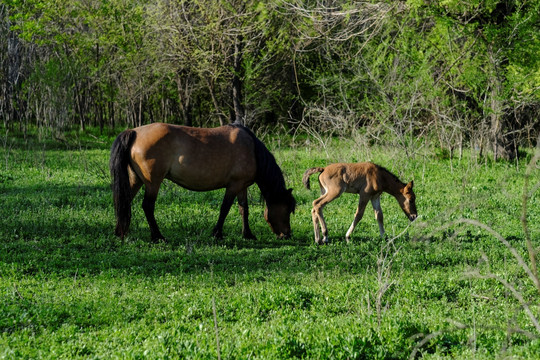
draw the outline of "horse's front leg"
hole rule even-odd
[[[368,201],[361,198],[363,197],[360,196],[359,202],[355,215],[354,219],[351,225],[346,234],[346,240],[348,244],[350,241],[350,237],[353,231],[359,222],[362,218]]]
[[[247,188],[239,192],[237,196],[240,214],[242,218],[242,234],[244,238],[249,239],[256,240],[256,238],[253,234],[250,228],[249,223],[249,212],[248,205]]]
[[[213,236],[218,239],[223,239],[223,227],[225,219],[229,212],[232,205],[237,194],[229,188],[227,188],[225,192],[224,198],[221,205],[218,221],[213,230]]]
[[[372,205],[374,210],[376,220],[377,220],[379,226],[380,234],[381,237],[384,237],[385,232],[384,228],[383,219],[383,214],[382,209],[380,203],[380,197],[378,197],[371,200]]]

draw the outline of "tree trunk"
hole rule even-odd
[[[176,79],[178,95],[179,99],[179,104],[184,122],[184,125],[189,126],[193,126],[192,111],[191,96],[191,92],[189,88],[189,79],[184,78],[184,85],[182,82],[182,78],[180,74]]]
[[[216,97],[215,94],[213,82],[210,79],[206,78],[206,83],[213,103],[219,118],[220,126],[221,126],[225,125],[224,118],[224,116],[220,110],[220,108]]]
[[[7,37],[6,46],[7,44],[6,60],[7,64],[6,71],[7,69],[6,75],[7,85],[4,92],[5,102],[4,117],[5,115],[4,123],[10,126],[14,126],[16,122],[20,122],[22,125],[22,117],[18,110],[17,104],[22,102],[20,89],[22,66],[23,60],[22,45],[14,32],[9,29],[9,18],[6,14],[7,22],[5,28]]]
[[[234,117],[233,121],[244,125],[245,118],[245,114],[244,109],[242,103],[242,81],[239,75],[241,74],[242,70],[242,58],[243,44],[242,37],[238,36],[235,40],[233,62],[232,96],[233,100]]]
[[[490,85],[491,90],[490,95],[490,140],[493,151],[494,160],[504,159],[505,160],[510,160],[516,157],[515,144],[511,136],[507,135],[509,126],[507,118],[505,115],[505,106],[503,98],[503,79],[501,79],[502,70],[499,65],[499,60],[493,50],[493,47],[489,44],[488,49],[489,61],[491,66]]]
[[[506,155],[504,150],[503,129],[503,124],[502,107],[501,100],[499,100],[501,84],[495,76],[493,80],[490,97],[491,97],[490,106],[491,113],[490,116],[490,141],[492,145],[494,161],[500,158],[507,158],[507,153]]]

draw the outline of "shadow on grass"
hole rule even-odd
[[[149,241],[150,233],[139,202],[142,197],[138,196],[132,206],[134,214],[129,235],[123,241],[114,236],[114,216],[112,206],[112,196],[108,186],[67,185],[43,183],[29,186],[18,186],[13,182],[0,188],[5,205],[0,212],[0,272],[9,269],[21,275],[45,274],[49,275],[70,276],[77,274],[97,274],[104,272],[158,276],[165,274],[194,274],[212,271],[227,274],[263,271],[308,271],[318,264],[323,267],[331,266],[342,253],[344,244],[338,240],[331,246],[320,248],[314,247],[311,232],[304,234],[300,232],[290,239],[277,239],[264,221],[260,204],[253,206],[252,228],[258,240],[246,240],[241,237],[241,226],[237,209],[231,209],[224,227],[225,236],[223,240],[216,240],[211,235],[211,230],[217,220],[217,212],[197,217],[174,213],[171,209],[167,210],[157,209],[157,219],[163,232],[169,238],[167,243],[154,244]],[[174,194],[162,200],[161,207],[166,208],[168,202],[179,201]],[[199,202],[199,196],[185,196],[184,202]],[[217,207],[221,202],[216,200],[212,207]]]
[[[34,275],[38,274],[70,277],[76,275],[94,275],[105,272],[122,275],[161,276],[165,274],[177,275],[186,274],[199,274],[211,271],[217,274],[231,275],[249,272],[271,271],[282,272],[298,272],[327,269],[339,263],[347,267],[352,266],[362,268],[367,267],[366,252],[354,254],[361,247],[341,244],[324,247],[307,246],[291,240],[284,244],[274,243],[265,248],[260,242],[250,246],[240,240],[233,246],[234,240],[227,240],[228,244],[203,244],[189,243],[189,238],[184,245],[160,244],[151,244],[142,240],[129,237],[123,242],[110,236],[101,236],[93,240],[77,240],[46,238],[38,240],[17,240],[0,243],[0,268],[10,269],[20,275]],[[347,254],[347,261],[343,262],[343,254]],[[91,226],[84,229],[92,231]]]

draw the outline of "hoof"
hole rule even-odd
[[[127,231],[125,232],[119,227],[117,226],[115,229],[115,235],[123,240],[124,240],[125,237],[127,233]]]
[[[319,245],[328,245],[330,242],[328,238],[326,237],[325,236],[322,240],[316,241],[316,244]]]
[[[157,237],[152,237],[151,240],[153,243],[167,243],[167,240],[162,236],[155,236]]]
[[[257,240],[256,236],[251,233],[247,233],[249,234],[243,234],[243,238],[249,240]]]
[[[212,233],[213,237],[218,240],[222,240],[223,238],[223,234],[221,230],[218,230],[214,229]]]

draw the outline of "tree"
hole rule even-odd
[[[520,143],[536,142],[540,109],[540,8],[539,1],[526,0],[364,1],[346,0],[150,0],[27,1],[2,0],[0,4],[1,34],[0,112],[5,126],[24,128],[31,124],[60,131],[73,126],[134,126],[153,121],[181,122],[188,125],[209,126],[236,121],[254,126],[280,123],[331,134],[346,135],[359,130],[371,141],[389,142],[413,153],[421,141],[434,141],[444,150],[462,149],[467,143],[493,152],[495,158],[513,158]]]
[[[194,101],[204,102],[205,97],[211,99],[212,113],[222,124],[228,121],[252,122],[262,113],[272,110],[271,99],[277,102],[283,92],[279,85],[287,79],[280,70],[287,56],[286,51],[287,32],[283,29],[275,3],[260,1],[225,1],[196,0],[198,1],[185,1],[156,2],[155,7],[151,10],[155,28],[162,40],[156,43],[159,49],[157,53],[163,54],[163,63],[167,64],[167,71],[178,85],[178,90],[184,120],[190,119]]]
[[[465,2],[458,0],[451,0],[435,5],[431,3],[427,5],[422,1],[415,2],[432,14],[439,27],[447,30],[452,36],[444,40],[446,44],[436,44],[440,49],[448,48],[448,43],[459,49],[461,44],[466,44],[467,53],[462,53],[461,58],[455,60],[448,72],[454,79],[448,84],[451,91],[466,94],[468,102],[481,111],[481,116],[474,125],[482,129],[487,129],[489,142],[495,158],[511,159],[517,156],[517,139],[523,124],[520,120],[519,108],[525,103],[532,104],[539,112],[540,106],[540,44],[539,40],[540,2],[515,0],[511,1],[494,0]]]

